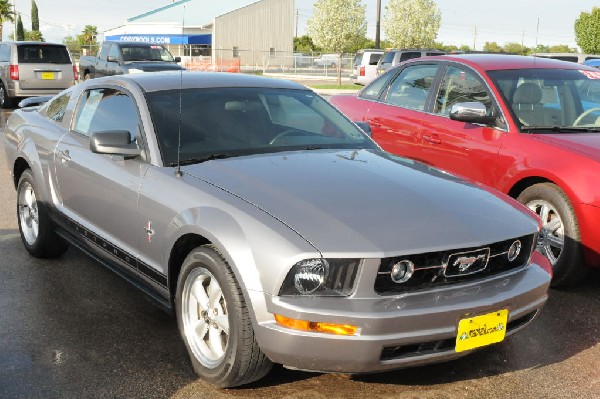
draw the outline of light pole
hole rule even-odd
[[[378,49],[380,48],[380,24],[381,4],[381,0],[377,0],[376,11],[376,29],[375,44],[375,48]]]

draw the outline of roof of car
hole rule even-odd
[[[593,70],[592,67],[582,65],[577,63],[552,59],[528,56],[497,54],[458,54],[456,55],[443,55],[432,57],[427,57],[411,60],[411,62],[416,62],[424,60],[441,60],[462,62],[469,65],[478,67],[484,70],[499,70],[518,69],[541,68],[574,69],[588,69]]]
[[[117,75],[104,78],[93,79],[94,84],[103,82],[111,84],[126,85],[130,82],[134,82],[142,87],[144,91],[149,92],[174,89],[204,88],[247,87],[278,88],[304,90],[310,90],[304,86],[294,82],[280,79],[237,73],[177,71],[165,71],[158,72],[121,75]]]

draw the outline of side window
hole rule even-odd
[[[89,137],[94,132],[117,130],[126,131],[130,132],[133,139],[137,138],[139,134],[139,122],[138,111],[133,99],[124,93],[114,89],[103,88],[90,90],[82,95],[75,120],[74,130]]]
[[[388,85],[391,80],[395,75],[395,71],[391,71],[380,76],[364,89],[360,92],[359,97],[365,99],[373,100],[377,100],[380,96],[382,92]]]
[[[58,122],[62,122],[65,112],[71,96],[71,91],[69,91],[55,98],[51,101],[47,103],[40,109],[39,113],[52,120]]]
[[[115,45],[111,45],[109,50],[108,55],[110,57],[115,57],[118,61],[119,57],[119,47]]]
[[[435,105],[434,113],[442,115],[448,116],[451,108],[454,104],[462,102],[479,102],[484,104],[487,110],[487,114],[491,116],[492,108],[492,102],[484,83],[473,72],[450,66],[446,70],[440,86]]]
[[[109,44],[103,44],[98,54],[98,58],[101,60],[106,60],[110,46]]]
[[[438,65],[414,65],[404,68],[390,86],[385,98],[385,102],[389,104],[424,111],[430,89],[438,69]]]
[[[0,45],[0,62],[10,62],[10,46],[8,45]]]
[[[401,63],[408,60],[421,57],[421,53],[420,51],[418,52],[402,52],[400,56],[399,63]]]

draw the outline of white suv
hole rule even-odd
[[[366,85],[377,76],[377,65],[379,60],[384,52],[384,50],[374,49],[362,49],[357,51],[353,63],[352,72],[350,78],[353,83],[362,85]]]

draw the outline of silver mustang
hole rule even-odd
[[[373,372],[453,359],[481,347],[499,342],[529,323],[545,303],[552,270],[547,260],[534,250],[540,223],[529,211],[507,197],[422,164],[385,154],[361,129],[314,92],[292,82],[240,75],[183,72],[133,75],[96,79],[74,86],[41,105],[16,110],[7,122],[5,140],[6,157],[18,195],[17,214],[23,244],[33,257],[59,257],[72,243],[141,289],[163,307],[175,311],[181,335],[198,376],[220,387],[231,387],[261,379],[275,362],[294,369],[348,373]]]

